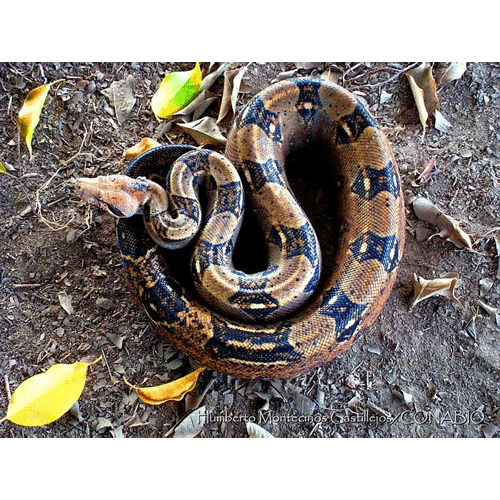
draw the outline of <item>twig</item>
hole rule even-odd
[[[35,197],[35,206],[36,212],[42,222],[46,224],[52,231],[58,231],[68,227],[69,221],[65,224],[61,225],[57,225],[53,222],[49,222],[41,213],[40,192],[44,190],[49,186],[52,181],[59,173],[63,169],[67,167],[67,165],[80,155],[82,149],[84,144],[87,137],[87,131],[85,131],[84,136],[79,149],[77,153],[68,159],[61,162],[59,167],[56,171],[45,183],[42,187],[36,190]],[[64,198],[64,197],[51,203],[54,204]]]
[[[51,202],[46,204],[45,206],[48,207],[50,207],[62,201],[66,201],[64,200],[68,199],[68,196],[64,196],[60,198]]]
[[[86,140],[87,136],[87,130],[85,130],[83,139],[80,145],[80,147],[78,151],[75,155],[68,159],[64,161],[59,165],[64,166],[65,166],[75,159],[80,155],[82,148]]]
[[[500,227],[494,227],[483,235],[482,234],[481,238],[484,238],[492,233],[499,231],[500,231]]]
[[[388,411],[371,402],[372,401],[366,401],[366,406],[375,413],[379,415],[387,418],[391,418],[391,413]]]
[[[422,63],[420,62],[415,62],[417,63],[412,63],[412,64],[399,71],[394,75],[388,79],[374,84],[365,84],[352,87],[350,88],[374,88],[382,86],[387,84],[399,78],[400,75],[405,73],[410,70],[420,65]]]
[[[102,356],[104,360],[108,370],[112,384],[114,384],[117,382],[115,378],[113,376],[110,369],[109,365],[107,361],[107,359],[102,348],[101,347]]]
[[[12,397],[9,384],[7,375],[5,373],[4,378],[5,387],[6,391],[8,400],[10,402]],[[0,419],[0,424],[7,420],[7,417],[3,417],[5,418]]]
[[[9,384],[7,375],[5,373],[4,378],[5,385],[7,396],[8,396],[8,400],[10,401],[12,396],[11,393]]]
[[[16,289],[27,288],[35,288],[44,285],[41,283],[16,283],[10,285],[11,287]]]

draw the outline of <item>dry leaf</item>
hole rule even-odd
[[[439,110],[435,110],[434,114],[435,118],[435,128],[441,132],[445,133],[448,132],[452,125],[447,121]]]
[[[226,139],[220,131],[214,119],[210,117],[204,117],[195,121],[184,124],[178,123],[177,125],[185,130],[188,134],[192,136],[199,145],[223,145],[226,143]]]
[[[109,332],[105,335],[118,349],[122,349],[123,345],[123,340],[124,342],[125,337]]]
[[[177,426],[172,437],[175,438],[192,438],[199,434],[203,428],[206,422],[207,417],[207,413],[206,406],[202,406],[185,417]]]
[[[194,389],[198,380],[198,377],[205,368],[201,367],[193,372],[181,378],[168,383],[153,387],[140,388],[131,384],[123,377],[126,384],[135,390],[141,400],[146,403],[153,405],[158,405],[170,400],[179,401],[184,397],[186,393]]]
[[[201,83],[201,90],[208,90],[219,77],[228,69],[231,64],[230,62],[223,62],[216,70],[204,77]],[[213,64],[211,62],[209,69],[210,70]]]
[[[458,222],[452,218],[446,215],[437,207],[424,197],[417,197],[413,202],[413,208],[418,218],[439,228],[441,231],[431,236],[431,237],[438,236],[453,243],[459,248],[465,248],[471,251],[473,251],[471,239],[459,226]]]
[[[21,138],[26,144],[30,154],[30,159],[32,156],[32,148],[31,143],[35,129],[39,121],[42,110],[51,85],[59,82],[63,80],[58,80],[51,83],[42,85],[32,90],[27,96],[19,113],[18,120]]]
[[[274,436],[266,430],[260,426],[252,422],[247,421],[246,426],[248,434],[249,434],[250,438],[274,438]]]
[[[104,417],[98,417],[97,420],[97,425],[95,429],[97,432],[103,429],[112,428],[113,428],[113,424],[112,423],[108,418]]]
[[[298,69],[302,69],[309,70],[314,69],[322,65],[322,62],[296,62],[294,63]]]
[[[316,404],[309,398],[300,392],[297,386],[290,386],[286,385],[286,393],[292,397],[294,405],[298,412],[303,415],[312,415],[316,408]]]
[[[277,75],[276,79],[279,81],[288,79],[293,77],[298,73],[299,69],[297,68],[290,70],[281,72]]]
[[[34,376],[21,383],[15,391],[9,404],[6,418],[16,424],[26,426],[39,426],[48,424],[59,418],[70,409],[80,396],[85,385],[87,368],[103,359],[100,357],[93,362],[89,363],[55,364],[45,372]]]
[[[419,174],[415,180],[416,181],[411,181],[412,186],[417,187],[421,186],[424,183],[430,178],[435,167],[435,157],[432,157],[430,161],[427,164],[423,171]]]
[[[151,100],[151,107],[157,119],[162,118],[168,118],[191,102],[199,94],[201,83],[201,71],[198,61],[192,71],[170,73],[165,76],[158,89]]]
[[[393,394],[404,401],[407,406],[411,408],[413,403],[413,397],[411,393],[408,393],[403,390],[399,385],[394,385],[391,390],[392,394]]]
[[[441,62],[436,65],[436,79],[438,84],[442,84],[458,79],[463,75],[467,68],[467,62]]]
[[[494,235],[494,238],[498,261],[497,268],[497,273],[496,277],[499,281],[500,279],[500,236],[498,235]]]
[[[207,90],[203,90],[193,101],[181,110],[173,114],[172,117],[179,117],[186,123],[192,120],[197,120],[206,110],[217,98],[215,95]]]
[[[383,88],[381,91],[379,100],[380,104],[384,104],[386,103],[392,98],[392,94],[388,93]]]
[[[224,87],[221,105],[217,121],[218,124],[229,112],[230,106],[234,114],[236,110],[237,97],[244,74],[249,66],[247,65],[241,68],[233,70],[229,70],[224,73]]]
[[[143,137],[138,143],[124,151],[123,158],[128,159],[134,158],[140,155],[150,149],[160,146],[160,143],[159,143],[153,139],[147,137]]]
[[[422,63],[421,65],[411,70],[406,73],[418,110],[420,119],[425,131],[427,120],[429,115],[433,115],[436,109],[439,109],[440,104],[436,94],[437,87],[432,74],[432,66],[428,63]]]
[[[328,68],[320,74],[320,79],[334,84],[338,84],[341,80],[341,73],[337,70],[331,68]]]
[[[67,292],[59,292],[58,297],[59,301],[62,307],[67,313],[69,315],[73,314],[74,310],[72,304],[72,296],[67,294],[65,293]]]
[[[478,301],[479,305],[487,312],[491,319],[495,322],[497,326],[500,326],[500,308],[494,308],[479,300]]]
[[[492,438],[500,429],[498,426],[491,423],[488,423],[482,427],[483,435],[484,433],[485,438]]]
[[[479,284],[480,296],[483,297],[488,293],[491,289],[493,285],[493,281],[488,278],[483,278],[479,280]]]
[[[126,79],[118,81],[114,81],[110,86],[110,87],[102,91],[109,99],[115,110],[115,114],[119,125],[123,124],[129,116],[136,101],[134,94],[135,82],[133,75],[128,75]]]
[[[431,297],[438,295],[443,296],[455,303],[461,306],[461,302],[456,297],[454,293],[455,288],[459,279],[457,273],[449,273],[437,279],[431,280],[424,279],[414,273],[412,277],[414,288],[414,295],[413,297],[412,308],[418,303]]]
[[[452,125],[448,122],[440,111],[440,103],[437,94],[437,85],[432,74],[432,66],[428,63],[422,63],[421,65],[408,71],[406,74],[418,109],[420,120],[424,128],[424,136],[425,134],[426,124],[429,116],[434,116],[435,120],[435,128],[444,133],[448,132]],[[457,67],[453,69],[449,67],[449,77],[456,77],[461,69]],[[440,73],[441,83],[446,75]]]

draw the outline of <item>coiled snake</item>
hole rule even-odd
[[[398,170],[390,146],[374,119],[356,97],[339,86],[311,78],[297,78],[272,85],[253,98],[235,120],[227,141],[225,156],[188,146],[163,146],[147,151],[132,162],[124,175],[77,180],[77,191],[83,199],[107,209],[117,217],[117,233],[125,270],[143,308],[156,327],[176,348],[212,369],[242,377],[291,377],[330,360],[350,347],[359,332],[377,318],[392,288],[404,244],[404,207]],[[321,266],[319,244],[311,224],[290,190],[284,169],[287,156],[303,147],[320,151],[328,161],[336,191],[341,228],[333,271],[318,288]],[[232,255],[243,215],[244,193],[255,213],[267,245],[268,266],[264,271],[247,274],[233,267]],[[176,264],[169,262],[169,252],[160,249],[159,245],[174,250],[194,240],[191,273],[197,292],[179,282]],[[197,191],[203,186],[208,193],[206,211],[203,217]]]

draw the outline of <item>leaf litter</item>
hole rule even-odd
[[[345,63],[345,67],[341,66],[342,63],[337,63],[337,67],[333,69],[335,73],[339,74],[348,86],[350,81],[355,84],[359,84],[362,80],[365,74],[367,75],[373,70],[377,69],[379,67],[373,65],[377,63]],[[116,437],[119,437],[120,433],[127,429],[127,420],[122,420],[121,423],[115,421],[110,414],[107,420],[106,425],[100,425],[98,429],[100,433],[107,432],[112,432],[116,431]],[[67,321],[73,321],[81,315],[84,314],[85,309],[83,308],[82,299],[82,294],[78,293],[74,290],[68,288],[68,295],[70,294],[77,297],[78,310],[74,311],[71,315],[67,316],[63,316],[60,318],[66,318]],[[432,188],[434,182],[435,184],[437,180],[433,175],[427,175],[428,172],[433,173],[435,169],[434,167],[428,170],[424,170],[425,174],[417,181],[421,187],[425,183],[426,188]],[[439,182],[443,181],[446,177],[446,172],[444,171],[445,165],[441,166],[442,164],[442,153],[440,153],[440,150],[436,150],[435,147],[436,142],[432,143],[433,150],[435,152],[433,157],[440,160],[440,171]],[[129,116],[123,123],[123,127],[130,127],[134,125],[135,115],[138,109],[141,109],[141,106],[138,107],[136,101]],[[395,87],[393,86],[391,89],[383,87],[384,91],[387,89],[392,96],[390,100],[385,100],[383,105],[387,107],[385,111],[390,110],[394,102],[395,97],[398,93],[394,91]],[[490,287],[489,295],[487,300],[482,300],[483,304],[491,303],[495,305],[495,297],[497,297],[496,286],[495,281],[492,287]],[[212,99],[208,106],[203,110],[200,111],[200,116],[194,118],[189,121],[195,121],[202,117],[204,113],[208,110],[212,110],[212,115],[214,114],[213,111],[215,111],[214,119],[217,115],[217,108],[212,108],[212,107],[216,101]],[[438,78],[436,70],[436,84],[440,86],[442,85],[447,86],[453,86],[458,81],[455,79],[450,82],[446,82],[447,77],[443,78],[443,77]],[[305,382],[310,379],[310,375],[303,377],[303,382],[298,382],[296,385],[300,394],[300,390],[304,391],[303,395],[308,394],[311,388],[310,386],[306,393],[305,388]],[[363,397],[365,389],[365,384],[364,379],[362,385],[357,389],[358,393],[358,408],[363,405]],[[461,248],[468,248],[467,240],[461,241],[457,235],[452,235],[450,238],[449,235],[443,233],[442,237],[448,238],[449,242],[453,240],[451,238],[455,239],[460,242]],[[245,74],[245,78],[248,74],[250,83],[252,83],[252,86],[259,88],[259,86],[255,86],[255,80],[251,80],[254,78],[254,70],[256,66],[249,66],[249,68]],[[93,277],[94,283],[96,278],[108,281],[108,276],[111,277],[111,271],[107,271],[109,273],[99,276],[93,272]],[[100,138],[93,133],[89,135],[86,141],[87,145],[93,142],[98,143],[97,140]],[[144,411],[140,418],[142,423],[148,422],[148,416],[152,415],[151,411]],[[384,77],[382,73],[374,73],[374,75],[382,77],[378,81],[384,80],[389,81],[390,79],[394,84],[395,80],[393,79],[391,80],[391,73]],[[386,63],[389,64],[394,64],[395,71],[401,72],[400,71],[407,64],[401,63]],[[196,432],[195,436],[204,430],[207,432],[207,428],[205,424],[205,426],[198,426],[198,430],[195,429],[191,431],[191,435]],[[273,406],[275,406],[277,400],[269,397],[268,401],[270,404],[267,411],[273,411]],[[493,243],[494,247],[497,240],[495,238],[496,235],[491,235],[488,239],[484,239],[483,246],[489,241]],[[352,390],[346,386],[344,393],[342,389],[342,384],[338,385],[341,389],[337,391],[337,397],[343,397],[345,391]],[[311,63],[312,71],[322,71],[322,65],[325,63],[321,63],[321,65],[316,65],[316,63]],[[64,332],[65,330],[64,339],[71,338],[71,331],[65,324]],[[305,63],[301,63],[301,68],[294,68],[297,70],[296,75],[304,71],[310,71],[304,69],[308,65]],[[413,398],[413,402],[418,401],[422,396],[412,390],[411,395]],[[408,394],[411,394],[405,390],[400,393],[403,394],[402,399],[405,401],[410,400]],[[320,368],[319,373],[323,373],[323,376],[326,376],[325,380],[333,380],[332,376],[326,374],[326,372],[321,369]],[[99,80],[96,78],[92,83],[92,79],[90,77],[86,77],[88,81],[95,85],[99,86]],[[434,139],[430,130],[428,130],[426,139],[430,142]],[[144,85],[149,85],[153,93],[155,87],[154,83],[149,84],[146,77]],[[84,244],[87,248],[91,248],[96,246],[96,244],[88,241]],[[314,432],[322,434],[321,426],[313,428]],[[126,80],[127,75],[126,73],[115,80],[118,81]],[[436,226],[440,232],[438,234],[447,229],[446,224],[444,228],[437,225]],[[107,386],[105,384],[105,380],[98,376],[98,379],[102,380],[104,384],[100,384],[101,389]],[[350,360],[350,354],[348,353],[344,358],[344,362]],[[275,72],[275,77],[279,72],[284,70],[285,66],[280,66],[279,71]],[[138,100],[140,97],[141,91],[134,94]],[[211,392],[208,392],[205,397],[209,399],[208,400],[210,403],[210,396]],[[448,108],[445,109],[447,118],[450,116]],[[149,136],[149,131],[154,132],[156,128],[150,127],[148,131]],[[435,196],[431,198],[440,202],[442,200]],[[108,84],[106,88],[109,88],[113,82],[108,80]],[[137,80],[136,84],[141,86],[144,84],[136,79]],[[260,68],[265,68],[265,63],[260,63]],[[211,410],[212,404],[209,404],[206,411]],[[136,136],[135,142],[144,134],[143,132],[140,136]],[[266,393],[262,391],[258,393],[265,397]],[[87,417],[85,411],[83,414],[84,422]],[[120,151],[118,151],[116,157],[118,157],[123,153]],[[123,327],[127,329],[123,332],[130,331],[130,327],[126,328],[124,324]],[[101,312],[95,311],[95,313],[100,314],[106,313],[105,311]],[[438,268],[440,264],[436,262],[433,264]],[[495,310],[498,308],[490,306],[489,306],[491,310]],[[348,428],[342,430],[342,432],[348,431],[349,433],[350,429]],[[151,137],[159,138],[159,136],[151,134]],[[44,153],[38,150],[36,153],[40,155]],[[95,322],[95,324],[101,324],[104,318],[103,316],[100,323]],[[110,290],[114,287],[108,285],[108,290]],[[475,71],[476,66],[473,66],[471,71]],[[54,185],[50,187],[52,191],[52,188],[57,186],[55,182]],[[281,433],[285,432],[286,428],[282,428]],[[435,225],[431,222],[425,222],[433,226]],[[144,63],[131,63],[132,65],[137,64],[146,64]],[[57,302],[57,291],[54,296]],[[383,405],[374,405],[378,408],[381,406],[386,407]],[[450,129],[449,134],[453,134],[452,129]],[[92,168],[88,163],[86,168]],[[145,426],[140,425],[136,428],[141,428]],[[164,136],[161,142],[165,142],[165,138]],[[105,148],[102,148],[101,152],[105,152]],[[14,162],[7,157],[7,161]],[[112,348],[118,348],[111,344],[110,344]],[[134,141],[130,141],[129,144],[134,144]],[[176,138],[171,136],[173,142]],[[498,257],[494,260],[496,260],[496,265],[498,262]],[[197,106],[196,105],[192,107],[196,110]],[[93,85],[89,85],[89,89],[91,89]],[[114,320],[115,321],[118,319],[115,315]],[[138,367],[134,370],[140,370],[140,367]],[[371,86],[373,82],[368,81]],[[126,336],[119,335],[121,337],[126,338]],[[206,99],[201,99],[200,102],[202,102]],[[19,174],[22,175],[22,171],[19,171]],[[377,97],[376,101],[381,100]],[[499,254],[498,250],[494,253]],[[339,72],[338,68],[341,68],[341,71]],[[0,273],[0,279],[3,277]],[[139,413],[135,413],[134,415],[139,415]],[[43,130],[44,134],[47,129]],[[111,167],[110,163],[108,168],[112,168]],[[488,101],[484,98],[484,102]],[[476,240],[475,247],[478,242]],[[495,270],[499,268],[495,266]],[[406,387],[406,384],[401,386]],[[399,67],[395,65],[400,64]],[[71,102],[69,100],[64,102]],[[176,129],[173,127],[172,131]],[[89,314],[88,310],[87,308],[87,314]],[[289,396],[292,398],[293,402],[293,396]],[[470,64],[476,64],[475,62]],[[467,76],[467,70],[465,74]],[[393,76],[396,73],[392,73]],[[189,116],[189,112],[188,114],[185,116]],[[94,157],[96,156],[94,151]],[[449,230],[454,228],[448,228]],[[381,352],[387,352],[386,350]],[[406,398],[404,394],[407,394]],[[300,404],[299,406],[296,408],[300,408]],[[111,365],[113,368],[114,364]],[[51,78],[54,80],[56,78]],[[145,93],[142,91],[143,95]],[[88,127],[89,131],[91,129]],[[16,317],[11,315],[11,317]],[[210,96],[207,98],[210,99]],[[448,105],[448,102],[445,103]],[[397,150],[397,147],[394,148]],[[328,394],[328,391],[325,393]],[[150,73],[148,76],[150,77]],[[82,161],[82,165],[84,164]],[[439,271],[437,274],[439,275]],[[487,314],[491,314],[487,312]],[[11,322],[14,320],[10,320]],[[342,364],[338,366],[342,366]],[[297,402],[294,404],[298,404]],[[152,422],[154,423],[154,419]],[[116,108],[115,113],[116,115]],[[482,93],[481,96],[482,99]],[[460,192],[459,195],[460,198]]]
[[[447,133],[450,129],[452,125],[443,115],[440,109],[440,102],[437,93],[438,83],[445,83],[461,77],[466,69],[466,63],[448,63],[436,66],[437,82],[434,78],[432,64],[425,62],[420,65],[406,72],[406,75],[415,100],[423,130],[422,140],[424,139],[428,118],[433,115],[435,120],[434,127],[443,133]]]

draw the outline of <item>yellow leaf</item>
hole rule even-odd
[[[86,379],[87,367],[101,360],[101,357],[91,363],[55,364],[45,372],[34,376],[26,380],[19,385],[12,396],[7,412],[6,418],[16,424],[26,426],[39,426],[48,424],[59,418],[70,409],[73,404],[78,400],[83,390]]]
[[[198,61],[192,71],[170,73],[166,75],[152,99],[151,104],[152,109],[157,119],[162,118],[167,118],[189,104],[200,91],[201,81],[201,71]]]
[[[131,384],[123,377],[126,384],[135,390],[141,400],[146,403],[153,405],[158,405],[170,400],[179,401],[184,397],[186,393],[194,389],[198,380],[199,375],[206,367],[201,367],[193,372],[181,378],[168,383],[153,387],[147,387],[143,388],[137,387]]]
[[[34,131],[39,121],[43,106],[49,90],[52,85],[63,80],[57,80],[57,81],[47,84],[42,85],[32,90],[27,96],[19,113],[18,120],[20,131],[20,135],[22,139],[26,144],[30,153],[30,159],[32,156],[32,150],[31,143]]]

